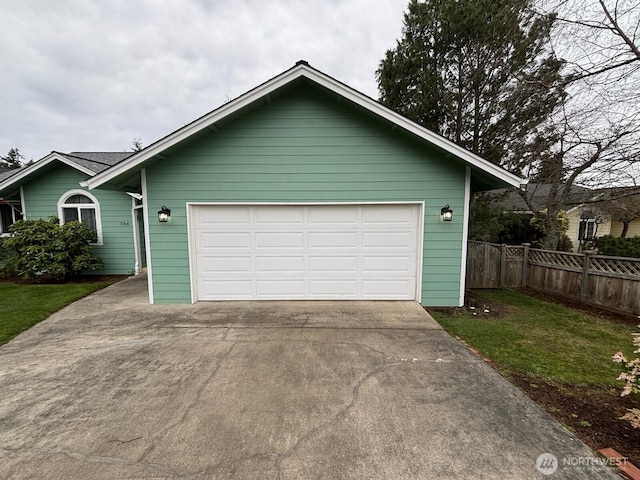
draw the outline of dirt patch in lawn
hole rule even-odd
[[[500,318],[510,315],[515,309],[497,302],[490,302],[474,291],[467,290],[465,294],[465,303],[463,307],[424,307],[429,312],[437,312],[449,317],[455,317],[464,314],[470,314],[479,317],[485,317]]]
[[[633,428],[628,421],[619,419],[631,408],[640,408],[640,395],[621,397],[619,389],[588,386],[562,385],[521,374],[511,373],[509,377],[510,381],[519,387],[533,400],[595,451],[608,447],[613,448],[635,465],[640,467],[640,429]]]

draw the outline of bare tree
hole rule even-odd
[[[547,141],[540,141],[542,148],[537,154],[523,161],[529,162],[525,167],[534,181],[548,184],[546,237],[545,248],[556,249],[560,235],[553,220],[558,212],[570,206],[574,186],[579,184],[598,188],[637,182],[635,166],[640,165],[640,94],[637,87],[640,82],[640,51],[637,46],[640,26],[640,0],[558,0],[554,2],[544,2],[544,12],[557,11],[557,27],[552,37],[556,54],[565,61],[567,96],[549,121],[541,136]]]
[[[636,73],[640,68],[639,30],[640,26],[640,0],[538,0],[537,10],[540,15],[554,14],[556,19],[556,32],[554,46],[557,54],[566,61],[572,72],[569,82],[597,77],[599,82],[605,77],[607,82],[624,79]]]
[[[621,232],[620,237],[625,238],[628,232],[629,224],[640,217],[640,189],[632,188],[618,192],[614,191],[608,192],[597,203],[599,208],[604,212],[610,215],[612,219],[622,223],[623,227]]]

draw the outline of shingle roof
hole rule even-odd
[[[7,172],[0,170],[0,190],[7,190],[15,187],[26,178],[53,162],[61,162],[80,171],[89,177],[91,177],[107,169],[132,155],[135,152],[81,152],[63,153],[52,151],[50,154],[35,162],[21,168],[12,170]]]
[[[545,184],[529,183],[524,191],[519,192],[514,189],[503,189],[493,190],[484,194],[490,199],[491,203],[505,211],[522,212],[537,211],[546,208],[546,202],[551,190],[551,184]],[[573,207],[591,200],[597,195],[599,191],[577,185],[573,185],[570,193],[567,207]],[[559,191],[560,195],[564,190],[564,186],[560,186]],[[529,203],[523,198],[522,194],[525,195]]]
[[[17,172],[19,169],[0,168],[0,182],[8,178]]]
[[[70,161],[90,170],[97,174],[116,164],[132,155],[135,152],[80,152],[62,153],[58,152]]]

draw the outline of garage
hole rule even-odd
[[[253,204],[188,204],[191,283],[193,301],[238,300],[419,300],[423,205],[419,203],[388,203],[384,204]]]

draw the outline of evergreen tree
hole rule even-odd
[[[393,50],[388,50],[376,73],[381,102],[418,123],[487,159],[519,172],[531,162],[531,152],[544,150],[545,131],[541,126],[564,96],[560,72],[563,64],[552,53],[548,47],[549,34],[555,17],[551,15],[542,16],[534,14],[531,9],[532,0],[411,0],[405,15],[402,36]]]
[[[11,148],[7,154],[3,156],[0,156],[0,167],[7,168],[16,169],[22,167],[22,161],[25,157],[20,153],[18,148]]]

